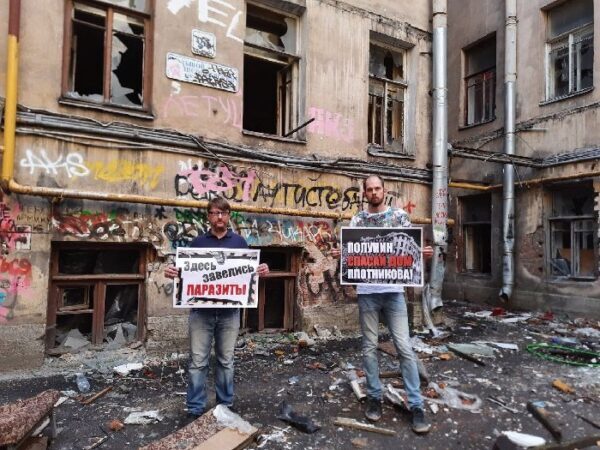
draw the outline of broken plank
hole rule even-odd
[[[258,430],[254,429],[253,433],[249,434],[240,432],[234,429],[229,428],[225,428],[212,436],[199,445],[194,447],[193,450],[239,450],[244,448],[252,442],[254,437]]]
[[[484,362],[473,356],[451,347],[449,347],[450,350],[458,356],[468,360],[475,363],[476,364],[482,366],[487,366]]]
[[[112,390],[112,386],[109,386],[95,394],[89,397],[82,401],[81,402],[82,404],[87,405],[93,402],[107,393],[111,390]]]
[[[377,427],[373,425],[360,422],[354,419],[341,417],[336,417],[333,424],[340,426],[345,426],[351,428],[358,429],[364,431],[368,431],[385,435],[393,436],[397,433],[393,430]]]

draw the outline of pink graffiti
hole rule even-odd
[[[30,245],[31,233],[31,226],[17,225],[15,220],[20,212],[20,205],[16,202],[12,207],[2,202],[0,204],[0,245],[2,249],[2,253],[6,254],[9,250],[13,250],[19,248],[26,248]]]
[[[325,110],[321,108],[310,107],[308,117],[316,119],[312,123],[308,125],[308,132],[311,133],[333,138],[350,144],[354,138],[354,121],[348,118],[344,118],[341,114]]]
[[[416,208],[416,204],[412,203],[411,199],[410,201],[409,199],[408,201],[403,207],[403,208],[407,213],[412,214],[413,210]]]
[[[176,178],[177,194],[182,195],[190,193],[195,197],[201,197],[209,193],[223,193],[239,187],[242,189],[242,201],[249,201],[251,198],[250,194],[256,177],[256,173],[252,168],[246,172],[241,171],[238,173],[231,171],[227,166],[221,165],[213,169],[197,167],[183,170],[178,173]],[[186,191],[181,189],[181,179],[185,179],[191,188]]]
[[[222,123],[242,130],[242,117],[243,111],[241,101],[241,93],[239,92],[234,96],[228,95],[224,97],[219,97],[207,95],[200,96],[186,95],[170,95],[166,100],[163,106],[163,114],[165,118],[172,116],[201,117],[203,108],[206,108],[209,117],[220,112],[224,117]]]

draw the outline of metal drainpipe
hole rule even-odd
[[[13,177],[15,148],[16,122],[18,82],[18,47],[20,23],[21,0],[10,0],[9,5],[9,21],[8,26],[7,49],[6,86],[6,90],[4,128],[4,147],[1,176],[2,185],[6,190],[9,180]]]
[[[432,150],[433,172],[432,195],[432,216],[434,249],[429,284],[425,287],[423,295],[423,311],[427,327],[436,334],[436,330],[429,316],[430,312],[442,306],[442,288],[444,277],[447,248],[448,196],[447,107],[447,0],[433,0],[433,126],[432,134],[433,146]]]
[[[517,33],[517,19],[516,0],[505,0],[506,12],[505,41],[505,141],[504,150],[507,155],[515,155],[516,97],[516,81],[517,71],[516,67],[517,49],[516,45]],[[502,287],[499,295],[501,300],[507,301],[511,298],[515,279],[514,268],[514,251],[515,229],[514,204],[515,197],[514,174],[514,168],[512,164],[504,164],[503,191],[503,226]]]

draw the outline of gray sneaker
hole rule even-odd
[[[412,419],[412,429],[415,433],[420,434],[424,434],[430,431],[431,425],[426,421],[423,409],[419,407],[411,407]]]
[[[382,415],[382,405],[380,400],[372,398],[367,398],[367,404],[365,412],[365,415],[368,420],[372,422],[375,422],[381,419]]]

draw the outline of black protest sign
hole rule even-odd
[[[423,259],[421,250],[422,244],[422,228],[417,227],[409,228],[377,228],[373,227],[363,228],[341,227],[341,285],[359,285],[363,284],[376,285],[423,286]]]

